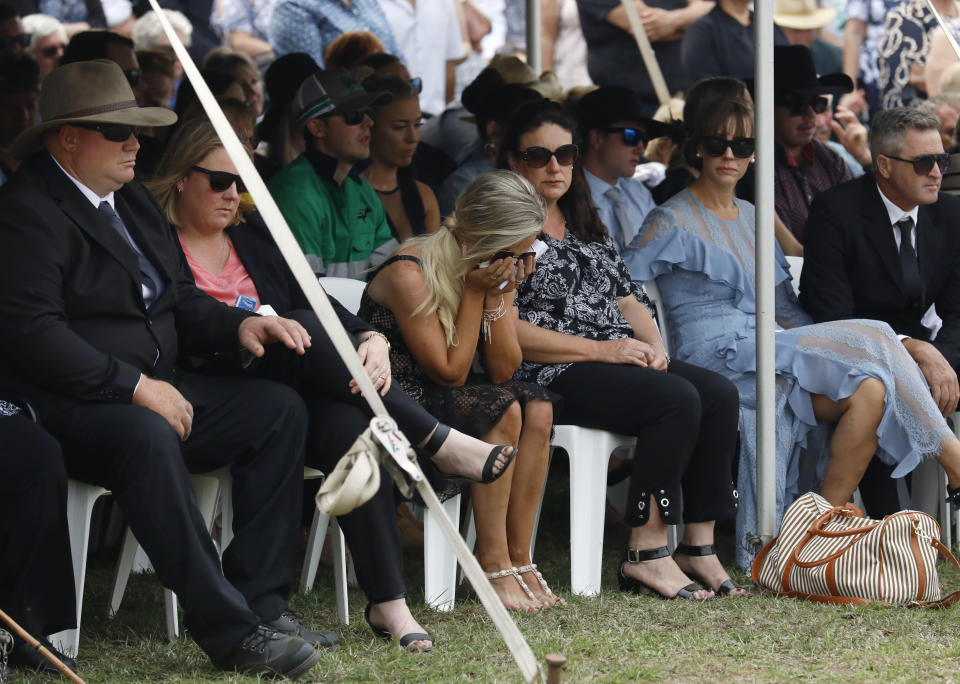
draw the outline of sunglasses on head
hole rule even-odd
[[[938,166],[941,173],[945,173],[950,165],[950,153],[943,153],[941,154],[932,154],[920,155],[912,159],[907,159],[885,154],[883,156],[899,161],[912,164],[914,171],[917,175],[923,176],[928,175],[932,170],[935,163]]]
[[[815,114],[820,114],[827,110],[829,103],[827,98],[822,96],[816,95],[811,96],[794,93],[788,93],[782,97],[781,101],[776,103],[787,108],[789,116],[800,116],[806,113],[808,108],[812,108]]]
[[[43,48],[38,51],[40,55],[46,58],[53,58],[63,54],[64,52],[65,46],[61,44],[57,45],[54,45]]]
[[[616,127],[609,127],[603,130],[608,133],[622,133],[624,145],[631,147],[637,146],[642,143],[645,144],[649,141],[649,137],[644,129],[638,128]]]
[[[574,144],[567,144],[559,147],[552,151],[547,148],[540,146],[536,146],[530,147],[520,152],[520,157],[526,164],[532,168],[541,168],[549,164],[551,157],[556,157],[557,163],[562,166],[570,166],[578,159],[578,147]]]
[[[21,48],[26,48],[30,45],[31,37],[29,33],[22,33],[17,35],[0,37],[0,49],[5,49],[18,44]]]
[[[229,189],[235,182],[239,193],[245,193],[245,187],[239,175],[222,171],[214,171],[198,166],[193,166],[192,170],[200,172],[207,176],[211,190],[215,192],[223,192]]]
[[[710,156],[715,157],[722,157],[729,146],[735,158],[747,158],[753,155],[755,150],[755,139],[751,137],[736,137],[732,139],[728,139],[718,135],[704,137],[701,144],[705,153]]]
[[[130,135],[135,133],[135,127],[130,125],[122,124],[94,123],[75,123],[71,125],[81,128],[97,131],[108,141],[119,143],[125,142],[129,139]]]
[[[331,116],[340,116],[346,125],[353,126],[361,124],[366,116],[372,116],[372,109],[367,108],[357,110],[343,111],[333,113]]]
[[[415,77],[410,79],[410,83],[412,87],[418,95],[422,93],[422,89],[423,85],[421,77]]]

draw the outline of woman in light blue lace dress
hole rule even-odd
[[[796,301],[786,260],[778,246],[775,268],[776,298],[776,470],[778,519],[797,494],[820,485],[821,494],[837,506],[849,500],[874,452],[886,463],[895,465],[894,478],[909,473],[926,457],[937,457],[945,468],[951,488],[960,485],[960,447],[935,404],[921,372],[887,324],[867,319],[814,324]],[[752,104],[741,100],[724,100],[700,109],[703,121],[684,117],[691,134],[686,144],[688,161],[701,172],[694,184],[651,212],[624,257],[634,281],[657,280],[670,329],[673,357],[722,373],[737,385],[741,402],[741,448],[738,489],[741,494],[737,523],[737,563],[746,568],[756,550],[756,532],[755,249],[754,206],[734,197],[734,187],[754,158]],[[812,439],[829,440],[829,449],[815,449]],[[811,446],[801,464],[801,447],[809,442]]]

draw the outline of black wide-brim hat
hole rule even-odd
[[[590,92],[583,96],[578,103],[576,114],[578,127],[582,136],[591,130],[603,130],[618,121],[636,121],[642,125],[650,140],[660,137],[676,137],[676,132],[672,126],[643,115],[644,107],[637,92],[627,88],[618,86],[604,86]]]
[[[277,125],[283,118],[290,106],[294,96],[302,83],[312,74],[320,70],[314,59],[305,53],[289,53],[278,58],[268,67],[264,76],[264,86],[269,104],[256,128],[257,136],[262,139],[270,139]]]
[[[789,45],[787,46],[774,46],[774,94],[775,102],[788,93],[796,93],[802,95],[839,95],[853,91],[854,84],[850,77],[842,73],[835,73],[818,76],[814,64],[811,52],[805,45]]]

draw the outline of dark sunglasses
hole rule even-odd
[[[530,251],[519,254],[515,254],[509,250],[501,250],[496,252],[490,260],[491,262],[503,259],[513,259],[517,261],[526,261],[535,258],[536,254],[534,251]]]
[[[59,45],[54,45],[43,48],[38,51],[40,55],[46,58],[53,58],[64,53],[65,46],[61,44]]]
[[[418,95],[422,93],[422,89],[423,85],[421,77],[415,77],[410,79],[410,83],[412,87]]]
[[[542,146],[536,146],[530,147],[520,152],[520,157],[526,164],[532,168],[541,168],[549,164],[551,157],[556,157],[557,163],[562,166],[570,166],[578,159],[578,147],[574,144],[565,144],[552,151]]]
[[[829,102],[827,98],[820,96],[807,96],[794,93],[788,93],[782,97],[781,101],[776,104],[786,107],[790,116],[800,116],[806,113],[808,108],[812,108],[815,114],[823,113],[827,109]]]
[[[361,124],[366,116],[372,116],[372,109],[368,108],[363,108],[363,109],[347,111],[335,112],[329,116],[341,116],[345,124],[349,126],[353,126]]]
[[[650,140],[645,130],[637,128],[615,127],[609,127],[603,130],[609,133],[622,133],[624,145],[631,147],[637,146],[642,143],[645,144]]]
[[[207,175],[211,190],[215,192],[223,192],[229,189],[235,182],[239,193],[244,193],[246,189],[239,175],[221,171],[214,171],[198,166],[193,166],[192,170],[200,172]]]
[[[131,88],[136,88],[139,83],[141,79],[142,73],[140,69],[136,68],[132,68],[123,71],[124,74]]]
[[[125,142],[129,139],[130,135],[135,133],[135,127],[130,125],[122,124],[88,123],[72,123],[77,127],[97,131],[108,141],[119,143]]]
[[[924,176],[928,175],[932,170],[935,163],[939,168],[941,173],[945,173],[950,165],[950,153],[943,153],[941,154],[931,154],[921,155],[911,159],[907,159],[885,154],[882,155],[891,159],[912,164],[914,171],[917,175]]]
[[[0,49],[5,49],[12,46],[18,45],[22,48],[26,48],[30,45],[31,37],[29,33],[22,33],[17,35],[0,37]]]
[[[722,157],[729,146],[735,158],[747,158],[753,155],[755,150],[755,139],[751,137],[737,137],[729,139],[716,135],[714,136],[705,136],[701,142],[704,152],[711,157]]]

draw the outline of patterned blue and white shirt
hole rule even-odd
[[[378,37],[388,53],[398,55],[399,51],[386,18],[377,0],[278,0],[272,14],[269,31],[270,42],[278,56],[294,52],[306,52],[323,68],[324,52],[334,40],[345,32],[363,30],[370,31]]]

